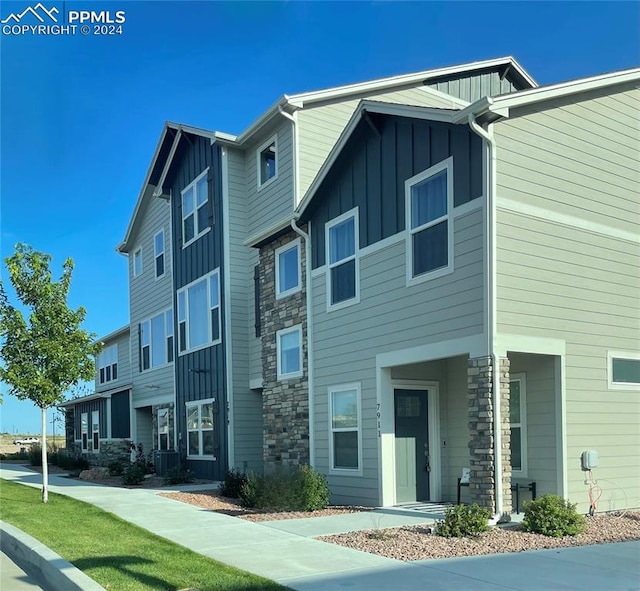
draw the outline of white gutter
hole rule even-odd
[[[481,127],[476,121],[473,113],[468,114],[468,123],[471,129],[485,141],[489,152],[488,176],[486,190],[486,212],[485,259],[487,315],[487,353],[492,359],[492,378],[491,382],[493,407],[494,452],[495,474],[496,510],[495,517],[499,519],[503,512],[502,449],[501,401],[500,390],[500,374],[495,344],[497,331],[496,264],[496,233],[497,229],[496,218],[496,195],[497,191],[496,170],[496,145],[492,126],[488,124],[488,131]]]
[[[290,221],[291,228],[303,238],[305,246],[305,301],[307,328],[307,373],[308,407],[309,443],[309,464],[313,467],[315,463],[314,422],[313,395],[313,326],[311,308],[311,245],[309,233],[305,232],[297,226],[297,220],[294,216]],[[293,183],[293,210],[298,206],[300,193],[299,186],[298,128],[296,114],[292,115],[279,108],[279,113],[292,122]]]

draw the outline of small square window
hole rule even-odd
[[[300,325],[291,328],[282,330],[277,332],[277,369],[278,379],[287,379],[302,376],[302,326]]]
[[[277,137],[275,136],[259,147],[257,152],[258,188],[260,188],[277,177],[278,170],[277,155]]]
[[[300,239],[296,240],[277,249],[275,254],[276,262],[276,297],[281,298],[290,295],[299,291],[301,287],[300,276]]]
[[[133,258],[133,276],[136,277],[142,274],[143,270],[142,249],[138,248],[134,253]]]

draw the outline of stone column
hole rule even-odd
[[[501,433],[502,467],[503,505],[503,513],[509,513],[512,511],[513,505],[511,487],[511,478],[512,474],[510,444],[510,361],[507,357],[498,359],[499,366],[499,370],[501,410]]]

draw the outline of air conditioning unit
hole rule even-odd
[[[157,450],[154,453],[154,464],[157,476],[166,476],[171,469],[179,465],[179,454],[177,451]]]

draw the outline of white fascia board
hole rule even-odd
[[[621,71],[575,80],[538,88],[495,97],[490,110],[499,114],[499,109],[509,109],[532,103],[570,95],[572,94],[605,88],[627,83],[640,82],[640,67],[628,70]]]
[[[530,85],[537,87],[537,83],[512,56],[500,58],[423,71],[415,73],[396,76],[359,83],[352,84],[299,94],[291,95],[290,100],[291,104],[301,107],[305,107],[312,103],[339,98],[353,94],[376,91],[381,91],[396,86],[413,84],[434,78],[453,75],[464,72],[472,72],[476,70],[489,68],[501,65],[508,65],[519,73]]]
[[[280,109],[286,106],[289,102],[289,98],[286,94],[281,97],[244,131],[236,137],[236,142],[239,144],[244,144],[274,117],[278,114]]]
[[[172,161],[182,136],[182,129],[178,128],[177,132],[174,137],[172,145],[170,151],[166,160],[158,183],[153,193],[153,197],[159,198],[164,193],[162,188],[171,163]]]
[[[110,398],[113,394],[127,390],[131,390],[133,386],[129,383],[123,385],[99,392],[95,392],[85,396],[65,401],[62,403],[55,405],[59,408],[64,408],[78,404],[101,398]]]
[[[126,333],[130,333],[130,325],[128,324],[100,338],[95,341],[100,343],[114,340],[119,337]]]
[[[262,242],[274,234],[281,231],[290,226],[293,215],[289,215],[276,222],[269,227],[247,238],[243,243],[243,245],[252,247]]]

